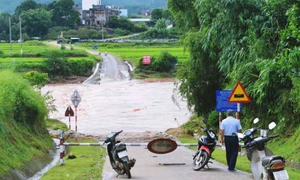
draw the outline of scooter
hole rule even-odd
[[[209,128],[207,124],[207,119],[205,119],[202,121],[206,124],[206,128],[200,126],[202,130],[206,133],[206,136],[202,136],[199,138],[198,145],[198,149],[193,157],[193,170],[198,171],[206,166],[209,168],[208,163],[213,163],[209,160],[214,158],[211,157],[211,155],[216,147],[217,141],[217,137],[214,131],[210,129]]]
[[[240,144],[246,149],[246,154],[248,159],[251,163],[251,168],[253,176],[255,180],[260,180],[262,176],[264,180],[288,180],[289,178],[287,171],[284,169],[285,165],[285,161],[284,157],[278,155],[274,155],[272,151],[266,147],[267,142],[275,138],[279,135],[267,136],[268,130],[260,129],[260,136],[258,137],[255,136],[259,128],[252,128],[247,130],[243,133],[238,133],[239,141],[244,143]],[[275,129],[276,125],[273,121],[268,126],[270,130]],[[259,120],[258,118],[255,118],[253,122],[257,124]]]
[[[121,130],[121,131],[113,133],[112,133],[106,137],[106,139],[103,144],[107,144],[107,152],[109,157],[110,163],[112,167],[118,174],[117,176],[126,174],[128,179],[132,178],[131,177],[131,173],[130,171],[131,169],[134,165],[136,161],[133,157],[133,159],[129,159],[127,151],[126,144],[119,141],[116,141],[116,137],[124,130]]]

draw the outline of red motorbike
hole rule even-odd
[[[205,119],[202,121],[206,124],[206,128],[200,126],[202,130],[206,133],[206,136],[202,136],[199,138],[197,151],[193,157],[193,170],[198,171],[206,166],[209,168],[208,165],[208,163],[213,163],[209,160],[212,158],[211,155],[213,152],[216,146],[217,142],[217,137],[215,132],[208,127],[207,123],[207,119]]]

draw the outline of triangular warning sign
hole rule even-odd
[[[228,100],[228,102],[238,102],[236,103],[245,102],[249,102],[251,101],[249,97],[245,91],[245,90],[240,82],[238,82],[234,88],[234,89]]]

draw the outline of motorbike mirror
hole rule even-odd
[[[276,127],[276,123],[275,122],[271,122],[268,126],[270,130],[271,130]]]
[[[207,119],[205,119],[207,118],[203,119],[203,121],[206,125],[207,122]]]
[[[257,124],[259,121],[258,117],[257,119],[256,117],[253,121],[254,124]]]
[[[238,133],[238,138],[240,139],[244,138],[244,134],[240,133]]]

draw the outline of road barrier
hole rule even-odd
[[[60,165],[63,165],[65,163],[64,159],[66,146],[106,146],[103,142],[95,143],[67,143],[63,142],[65,141],[64,135],[64,131],[63,130],[60,136],[60,147],[59,145],[60,153]],[[146,146],[147,148],[148,143],[125,143],[127,147],[128,146]],[[177,146],[186,146],[184,147],[193,146],[198,146],[198,144],[191,143],[187,143],[183,144],[179,143],[181,144],[177,144]]]

